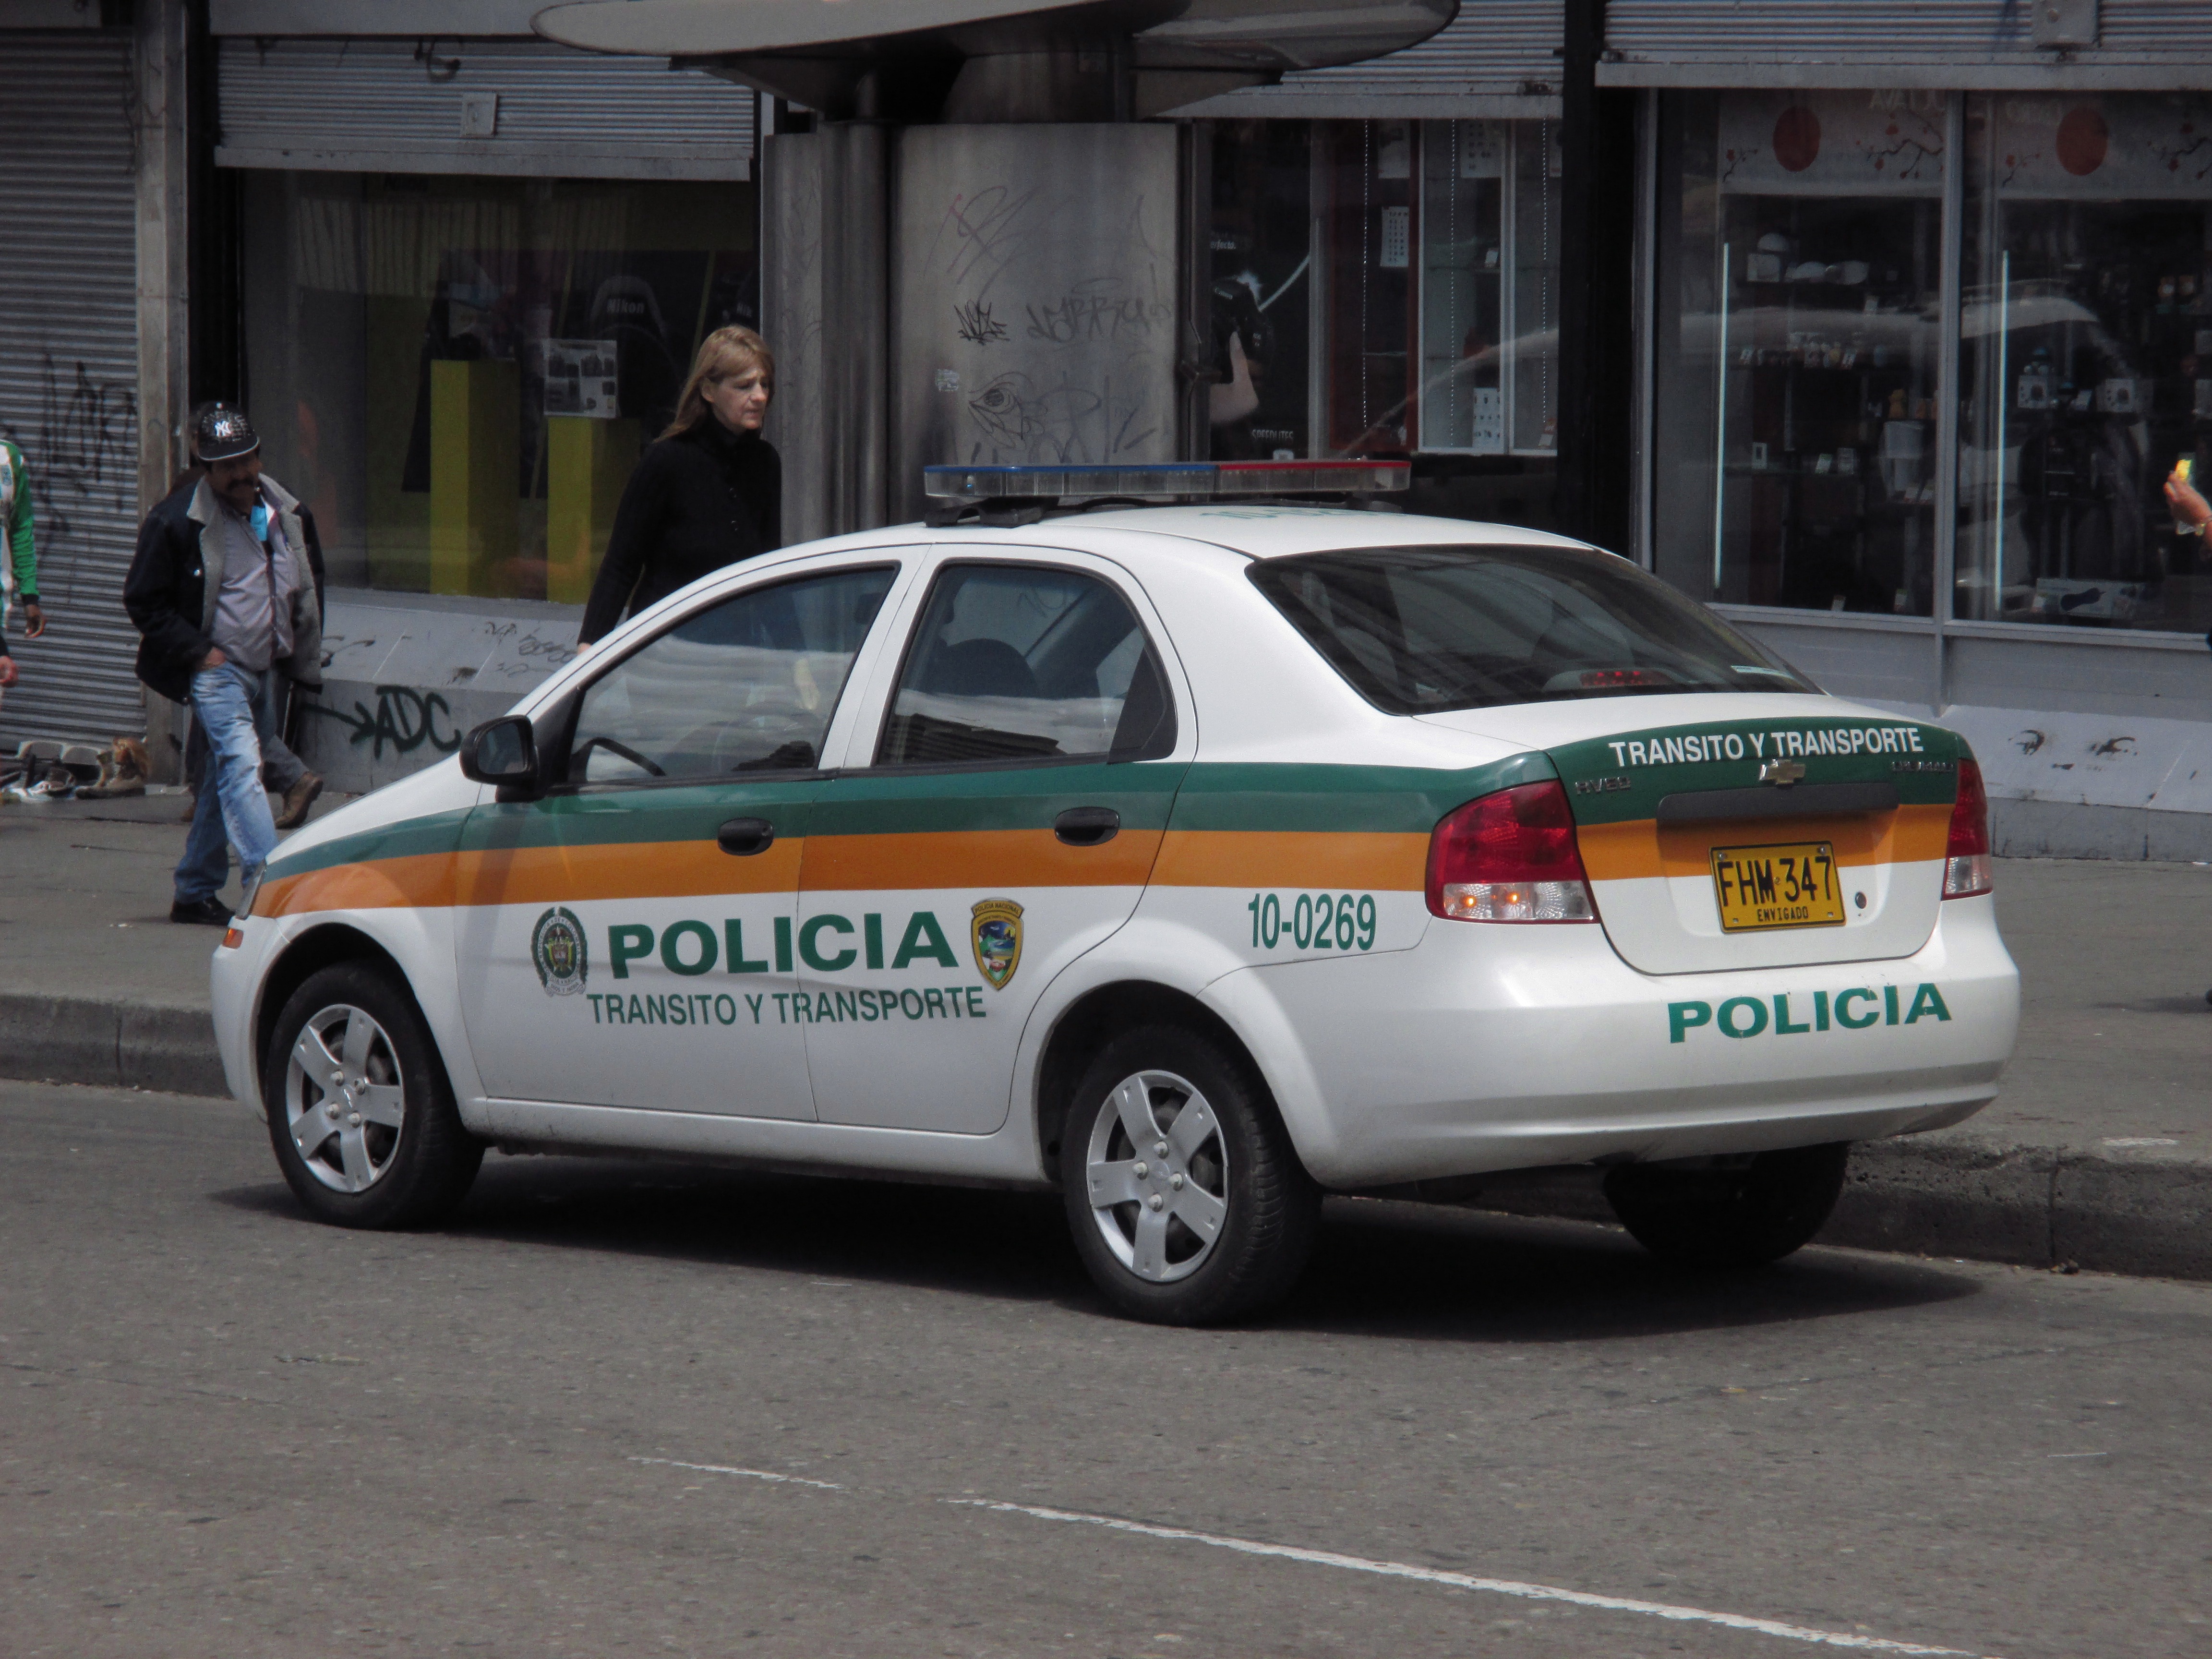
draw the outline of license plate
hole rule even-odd
[[[1831,843],[1819,842],[1712,848],[1713,875],[1723,932],[1841,925],[1845,919]]]

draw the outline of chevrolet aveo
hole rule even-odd
[[[751,560],[662,601],[467,739],[460,755],[331,814],[283,843],[214,957],[215,1013],[230,1087],[265,1118],[283,1174],[308,1211],[339,1225],[428,1224],[461,1200],[486,1150],[630,1152],[1059,1189],[1083,1261],[1108,1298],[1136,1316],[1188,1323],[1249,1314],[1285,1291],[1309,1254],[1324,1192],[1420,1192],[1494,1173],[1592,1164],[1626,1228],[1660,1255],[1708,1266],[1770,1261],[1808,1241],[1838,1196],[1850,1143],[1955,1124],[1990,1100],[2015,1040],[2019,985],[1993,915],[1985,797],[1966,743],[1942,726],[1837,700],[1624,559],[1542,533],[1408,515],[1227,500],[872,531]]]

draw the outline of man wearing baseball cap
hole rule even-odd
[[[243,412],[219,404],[203,410],[193,425],[194,453],[205,473],[188,480],[154,508],[142,526],[125,594],[125,605],[143,637],[136,664],[142,682],[171,701],[190,702],[209,742],[210,760],[174,882],[173,921],[223,925],[233,915],[216,896],[228,876],[228,845],[238,848],[243,884],[250,886],[276,843],[276,824],[262,783],[263,750],[300,769],[287,791],[287,819],[294,818],[292,796],[301,795],[300,817],[322,781],[283,750],[276,728],[289,683],[319,687],[321,553],[312,515],[295,498],[262,472],[258,438]]]

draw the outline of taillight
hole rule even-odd
[[[1433,830],[1427,866],[1426,894],[1430,910],[1439,917],[1474,921],[1567,922],[1595,921],[1595,908],[1579,853],[1567,794],[1558,781],[1507,789],[1468,803],[1446,816]]]
[[[1945,899],[1984,894],[1992,890],[1992,872],[1987,797],[1978,766],[1973,759],[1962,757],[1958,763],[1958,788],[1948,833],[1943,892]]]

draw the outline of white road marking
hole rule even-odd
[[[945,1504],[1064,1522],[1078,1522],[1167,1540],[1198,1543],[1243,1553],[1531,1600],[1556,1602],[1713,1626],[1842,1649],[1946,1659],[1975,1659],[1972,1652],[1794,1626],[1771,1620],[1474,1576],[1414,1565],[1134,1522],[1105,1516],[977,1498],[945,1498]]]
[[[773,1483],[794,1485],[828,1491],[841,1492],[848,1490],[841,1485],[779,1473],[727,1466],[714,1466],[662,1458],[636,1456],[627,1460],[640,1464],[672,1467],[692,1471],[749,1478]]]
[[[1772,1620],[1473,1575],[1127,1520],[1114,1516],[975,1498],[941,1498],[941,1504],[1062,1522],[1079,1523],[1170,1541],[1195,1543],[1250,1556],[1280,1559],[1458,1589],[1705,1625],[1856,1651],[1922,1656],[1925,1659],[1979,1659],[1975,1652],[1802,1626]],[[635,1455],[628,1462],[836,1492],[850,1490],[838,1484],[770,1471]]]

